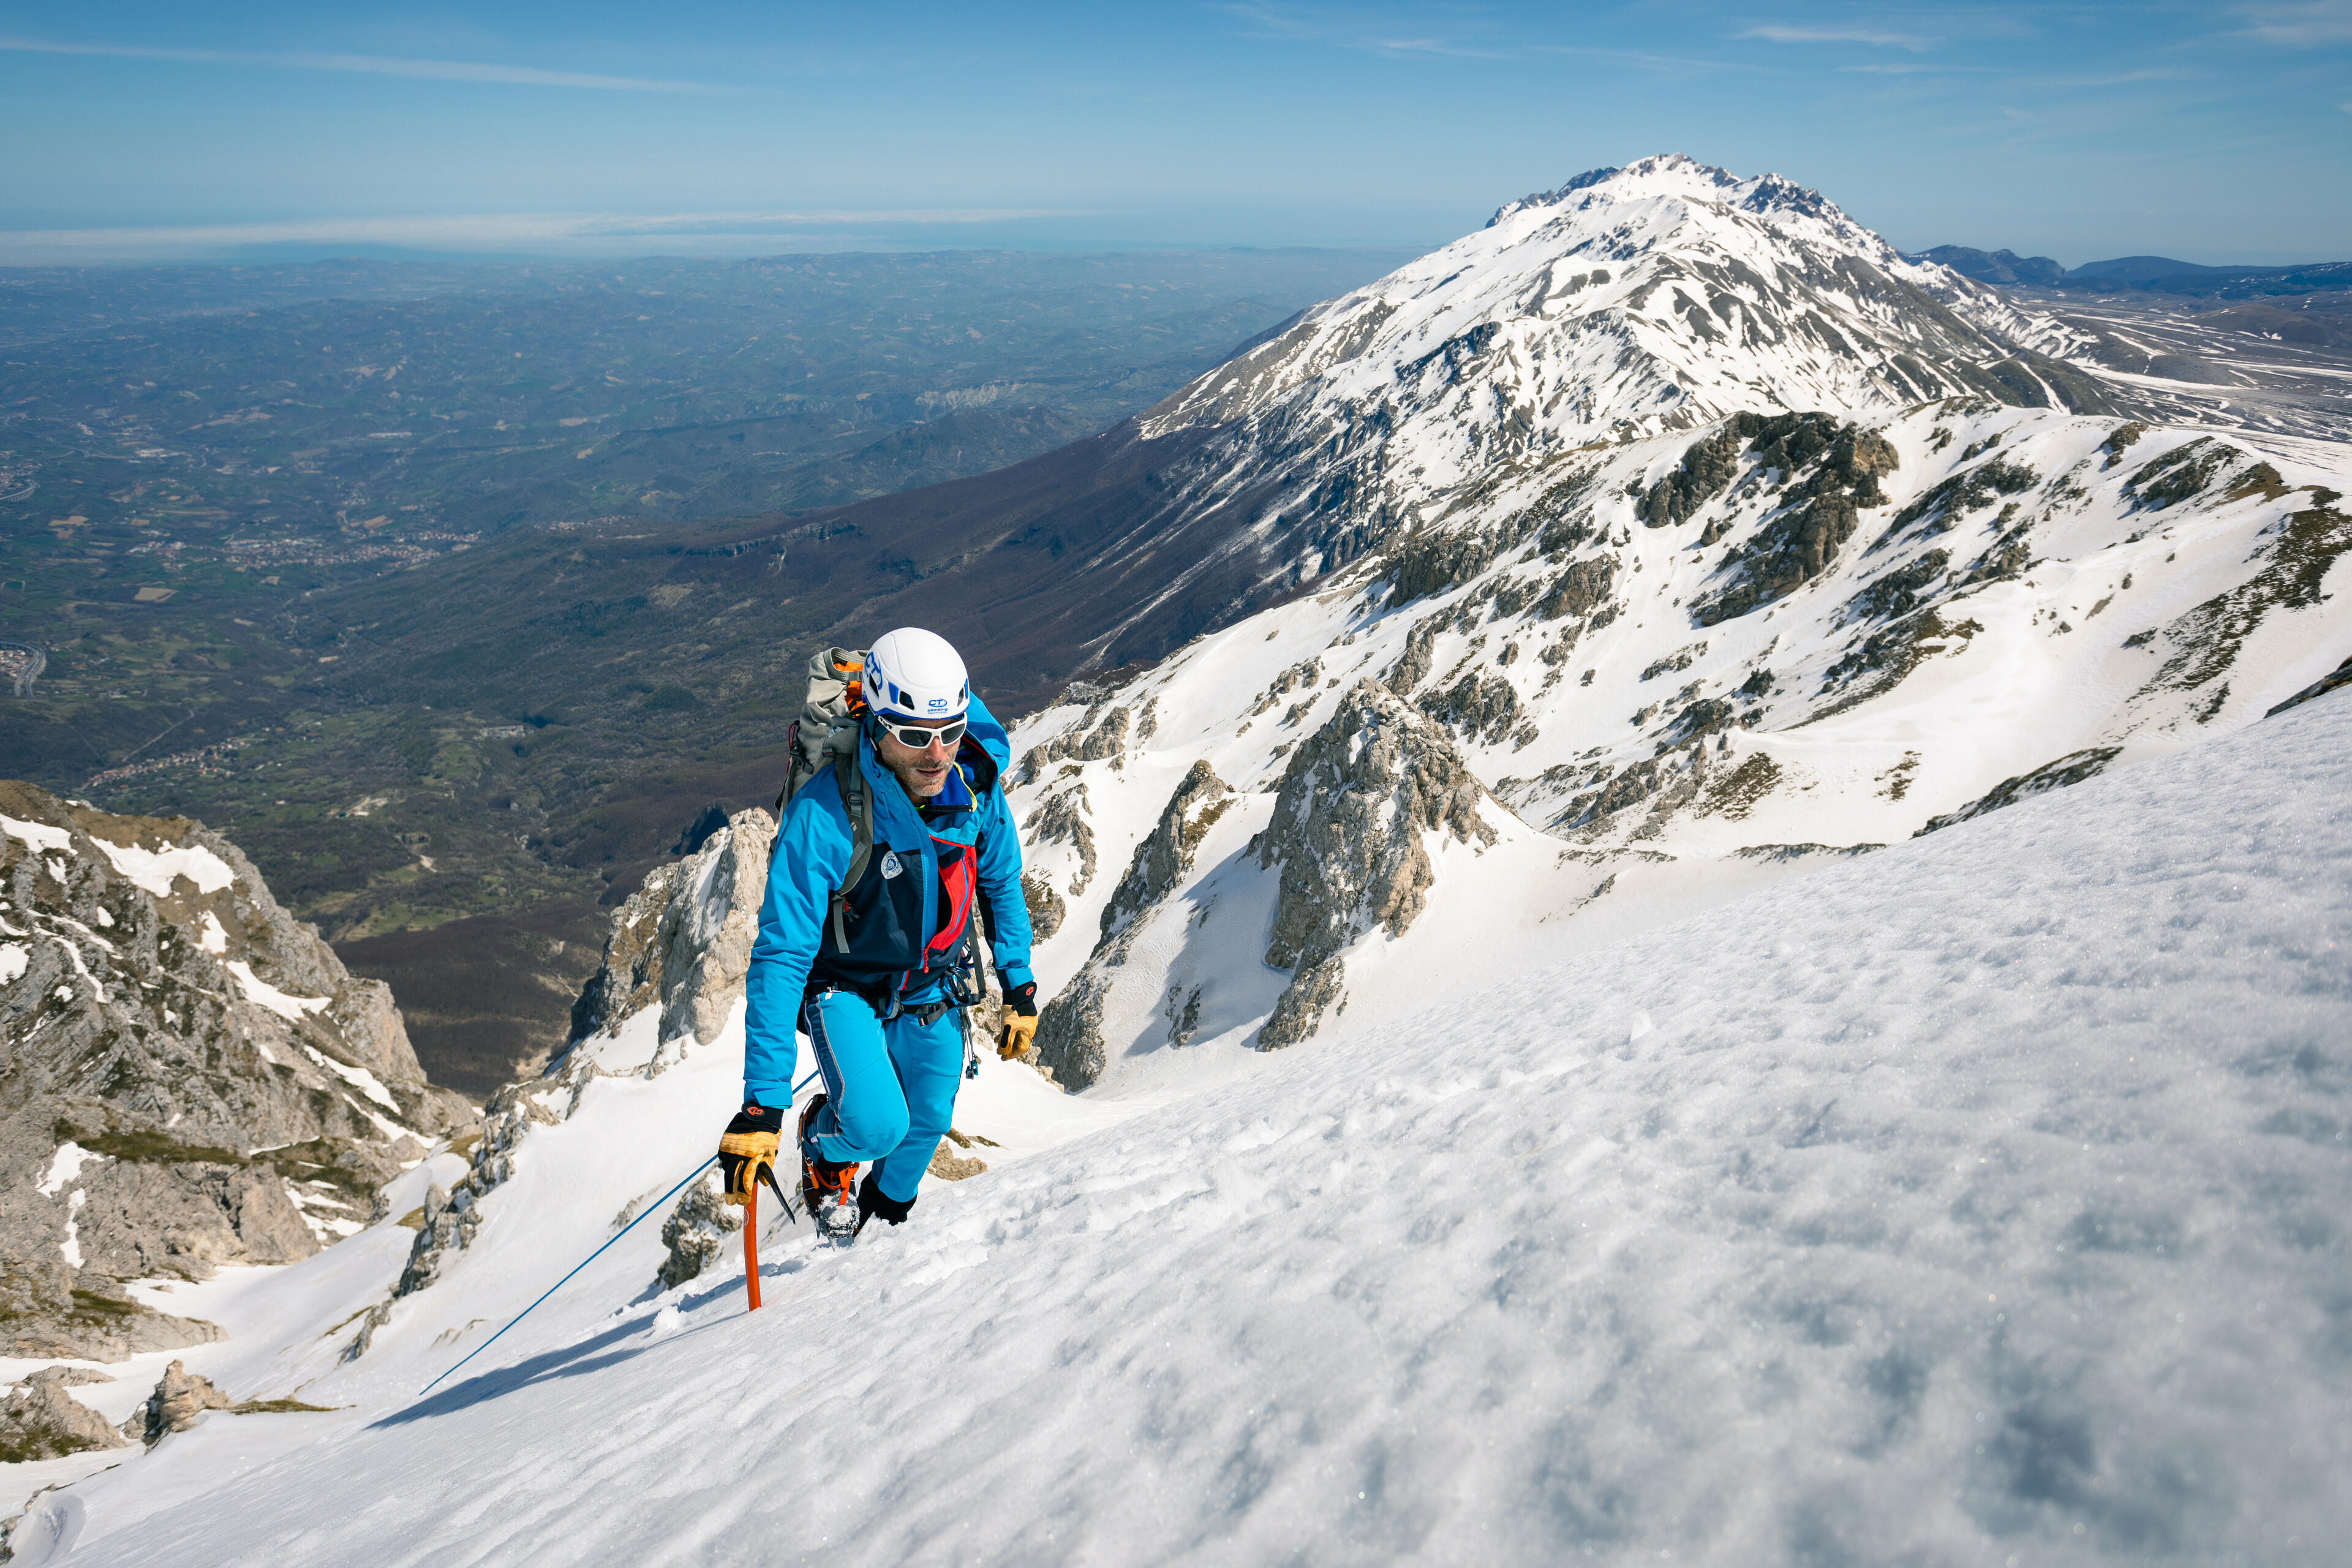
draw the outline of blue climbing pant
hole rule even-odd
[[[820,1157],[835,1163],[877,1162],[876,1178],[883,1194],[897,1202],[912,1202],[938,1142],[949,1129],[966,1055],[961,1012],[950,1008],[927,1026],[908,1013],[883,1023],[871,1005],[855,993],[836,990],[814,994],[805,1002],[801,1018],[823,1079],[827,1102],[812,1125],[811,1141]]]

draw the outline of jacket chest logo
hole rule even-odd
[[[903,868],[901,861],[894,851],[886,851],[881,862],[881,875],[886,879],[894,879],[902,874]]]

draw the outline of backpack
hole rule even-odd
[[[786,804],[828,763],[834,763],[836,781],[852,829],[852,854],[842,883],[832,894],[830,910],[836,949],[848,949],[845,921],[846,896],[865,874],[873,848],[873,805],[866,780],[857,763],[859,734],[866,709],[862,689],[864,654],[832,647],[813,655],[809,664],[803,713],[787,728],[788,770],[772,811],[780,825]]]

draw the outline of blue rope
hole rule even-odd
[[[420,1390],[420,1398],[445,1379],[488,1348],[533,1310],[551,1297],[565,1283],[646,1217],[658,1211],[668,1199],[718,1162],[715,1154],[698,1166],[659,1200],[649,1206],[532,1303],[500,1329],[479,1347]]]
[[[650,1205],[507,1324],[502,1327],[479,1347],[425,1386],[417,1397],[421,1397],[483,1351],[552,1295],[579,1272],[645,1219],[658,1210],[673,1196],[719,1161],[715,1155],[698,1166],[661,1198]],[[793,1090],[794,1098],[820,1075],[814,1069]]]

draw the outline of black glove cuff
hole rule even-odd
[[[761,1108],[747,1106],[736,1113],[724,1131],[729,1135],[762,1131],[781,1135],[783,1114],[782,1108]]]
[[[1035,999],[1036,984],[1033,981],[1007,990],[1005,996],[1006,1006],[1013,1013],[1026,1016],[1035,1016],[1038,1011]]]

